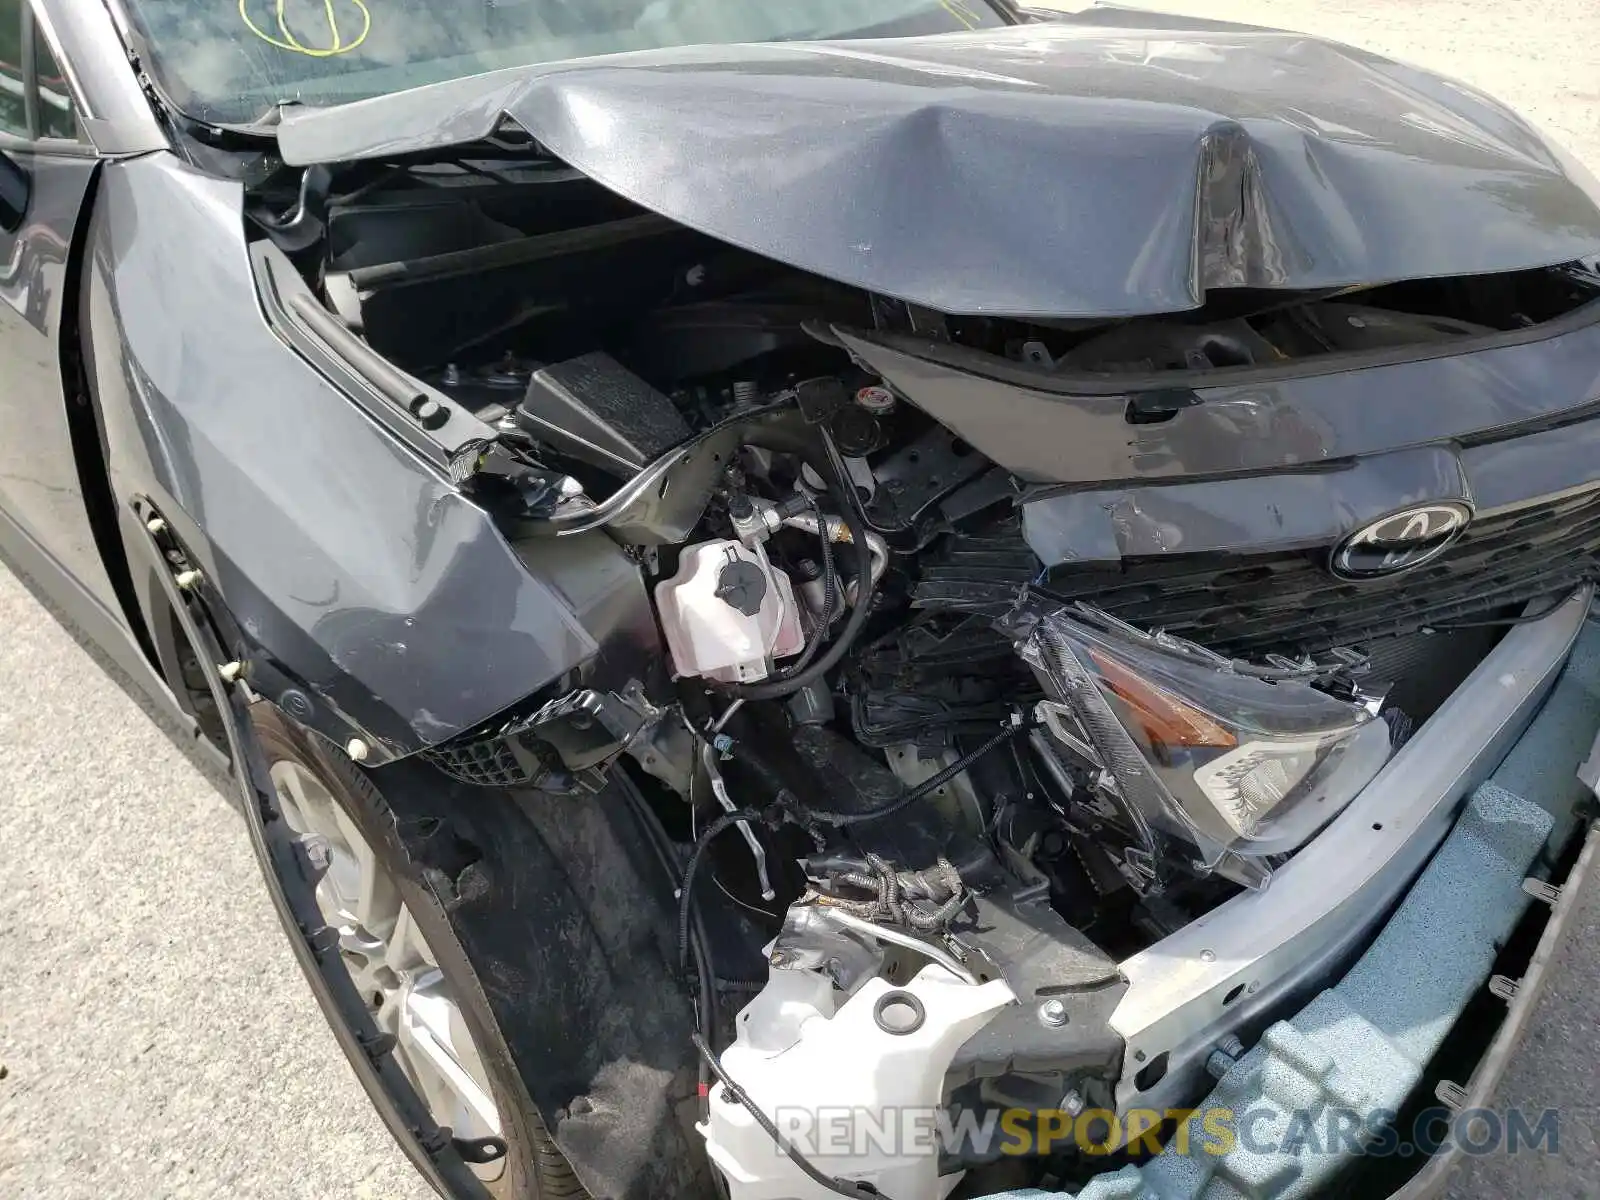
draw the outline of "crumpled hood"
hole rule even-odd
[[[1100,12],[1087,23],[1051,23],[917,39],[678,48],[515,69],[290,117],[279,131],[284,159],[301,165],[441,147],[485,137],[508,115],[566,162],[636,203],[725,241],[837,280],[950,313],[1069,317],[1148,314],[1196,308],[1211,287],[1315,288],[1544,266],[1600,251],[1600,188],[1588,173],[1503,106],[1464,85],[1360,51],[1305,36],[1130,14]]]

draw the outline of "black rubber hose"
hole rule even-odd
[[[825,640],[834,616],[835,576],[831,546],[827,534],[825,517],[819,505],[813,499],[809,505],[818,521],[821,563],[821,578],[824,589],[824,600],[823,609],[818,621],[815,635],[794,663],[775,674],[774,679],[784,681],[790,680],[806,669],[815,658]]]
[[[687,974],[690,942],[690,926],[693,907],[692,895],[694,882],[702,860],[711,842],[718,836],[741,821],[760,821],[760,813],[750,808],[727,813],[713,821],[699,836],[689,859],[680,885],[678,911],[678,945],[680,969]]]
[[[718,981],[715,976],[709,936],[702,913],[696,908],[692,914],[692,931],[697,969],[699,997],[698,1014],[700,1033],[709,1042],[714,1036]],[[668,879],[675,879],[677,872],[672,840],[646,799],[636,791],[631,783],[626,781],[620,786],[626,802],[639,821]],[[702,1097],[710,1080],[709,1071],[702,1061],[699,1080]]]
[[[872,553],[866,537],[866,523],[859,511],[853,484],[829,443],[830,473],[834,474],[840,490],[842,518],[852,537],[857,569],[857,600],[849,618],[832,646],[815,661],[803,669],[781,677],[752,684],[721,685],[721,690],[732,696],[751,701],[777,699],[789,695],[824,675],[840,662],[864,628],[872,609]],[[826,522],[819,518],[819,528],[824,540],[827,536]]]

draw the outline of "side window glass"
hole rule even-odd
[[[24,0],[0,0],[0,133],[25,138],[30,136],[26,112],[24,81],[24,55],[22,49],[22,14]]]
[[[39,127],[36,133],[37,137],[78,140],[76,115],[64,73],[57,63],[41,30],[35,21],[34,35],[35,49],[35,67],[39,97]],[[6,4],[8,0],[0,0],[0,8]]]

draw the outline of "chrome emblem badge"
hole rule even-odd
[[[1466,529],[1472,518],[1472,510],[1463,503],[1443,502],[1408,508],[1376,520],[1348,535],[1334,549],[1331,564],[1332,573],[1344,579],[1363,580],[1389,576],[1418,567],[1436,558],[1451,546]]]

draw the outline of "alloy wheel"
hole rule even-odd
[[[502,1126],[480,1055],[436,960],[394,881],[356,825],[317,776],[299,763],[282,759],[271,766],[270,774],[286,823],[294,831],[320,876],[316,886],[316,901],[326,923],[338,931],[341,957],[380,1031],[393,1036],[395,1060],[437,1122],[465,1142],[502,1138]],[[505,1171],[504,1156],[471,1166],[481,1180],[492,1183]]]

